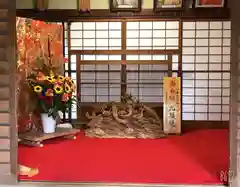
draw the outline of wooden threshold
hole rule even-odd
[[[82,60],[78,63],[83,64],[95,64],[93,65],[98,64],[96,65],[101,64],[114,64],[118,65],[119,64],[123,64],[123,62],[124,61],[124,64],[148,64],[146,65],[153,64],[160,64],[162,65],[172,63],[170,60],[124,60],[126,61],[123,60],[107,60],[109,61],[103,60],[94,60],[96,61],[90,60]]]
[[[121,50],[123,49],[117,50],[71,50],[70,48],[69,54],[74,55],[72,54],[90,55],[142,55],[166,55],[179,54],[179,49],[175,49],[157,50],[141,50],[143,49],[135,50]]]
[[[211,129],[229,129],[229,121],[197,121],[193,120],[189,121],[183,120],[182,123],[182,133],[185,133],[198,130]],[[75,124],[82,125],[87,123],[87,121],[84,121],[72,120],[73,125]]]
[[[210,129],[229,129],[229,121],[201,121],[191,120],[187,121],[186,120],[182,121],[182,132],[184,133],[193,131],[197,130]]]

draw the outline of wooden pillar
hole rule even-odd
[[[15,51],[16,45],[16,40],[15,42],[16,34],[16,0],[1,0],[0,5],[1,12],[0,15],[0,41],[1,45],[0,52],[0,74],[1,78],[0,83],[0,110],[1,108],[0,117],[0,185],[6,186],[8,184],[12,185],[17,183],[17,134],[16,111],[17,106],[16,103],[16,57]]]
[[[230,107],[231,111],[230,120],[230,159],[229,182],[229,187],[240,187],[240,24],[239,20],[240,14],[239,8],[240,8],[240,0],[230,0],[231,14],[231,103]]]

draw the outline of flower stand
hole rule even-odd
[[[46,133],[48,134],[41,132],[33,132],[19,133],[19,139],[20,139],[19,143],[21,144],[30,145],[28,146],[42,147],[44,146],[43,142],[46,140],[52,139],[55,138],[62,137],[66,139],[76,139],[76,134],[80,132],[80,130],[79,129],[67,128],[63,128],[57,127],[55,132],[51,133]]]

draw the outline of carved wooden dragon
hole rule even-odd
[[[122,103],[118,104],[119,103],[112,102],[105,104],[101,107],[100,111],[92,111],[91,116],[87,111],[86,116],[90,121],[87,126],[90,127],[85,130],[87,136],[94,137],[101,137],[105,138],[109,137],[128,138],[161,138],[167,136],[163,133],[162,126],[162,121],[154,110],[146,105],[142,104],[131,95],[127,94],[122,97]]]

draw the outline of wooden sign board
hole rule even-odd
[[[163,125],[163,129],[166,134],[180,134],[181,132],[181,78],[179,77],[165,77],[164,80],[164,96],[163,101],[164,106]]]

